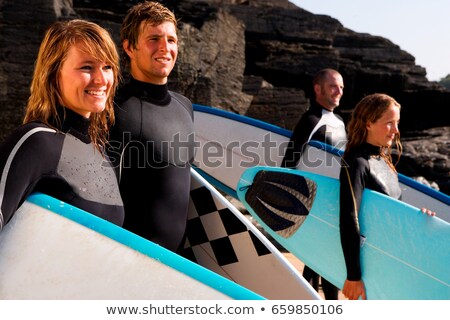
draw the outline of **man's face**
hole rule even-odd
[[[178,55],[178,40],[175,25],[171,22],[165,22],[156,26],[143,22],[141,28],[138,40],[136,44],[136,48],[132,48],[127,39],[123,43],[124,49],[130,58],[131,73],[134,78],[141,81],[156,84],[163,84],[167,83],[168,77],[174,66]]]
[[[329,110],[329,111],[333,111],[339,104],[340,100],[343,95],[344,84],[343,83],[343,79],[341,75],[336,73],[328,74],[325,80],[322,85],[316,84],[314,88],[316,96],[316,101],[325,108]]]

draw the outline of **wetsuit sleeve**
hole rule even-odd
[[[61,148],[62,142],[57,144],[56,134],[54,130],[44,127],[26,125],[18,129],[1,144],[0,149],[0,230],[9,221],[15,212],[33,190],[34,187],[41,177],[50,175],[54,172],[58,158],[54,156],[53,150]]]
[[[360,232],[358,218],[358,214],[366,179],[368,167],[367,161],[362,158],[357,158],[349,167],[342,165],[340,173],[340,237],[347,270],[347,279],[356,281],[361,279],[360,250]]]
[[[303,149],[305,145],[308,141],[309,136],[314,126],[308,117],[303,116],[297,124],[294,130],[287,147],[285,153],[284,157],[281,164],[281,167],[291,168],[295,168],[300,160]]]

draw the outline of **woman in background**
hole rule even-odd
[[[353,111],[347,127],[348,140],[342,162],[340,174],[340,235],[347,271],[347,277],[342,292],[348,299],[354,300],[359,298],[366,299],[365,285],[361,279],[360,250],[360,233],[358,219],[358,213],[364,189],[367,188],[387,195],[399,200],[401,196],[401,191],[396,170],[391,157],[392,146],[395,145],[400,155],[402,150],[398,126],[400,119],[400,104],[393,98],[385,94],[376,93],[364,97],[357,105]],[[435,215],[435,213],[425,209],[421,210],[429,215]]]

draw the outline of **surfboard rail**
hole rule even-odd
[[[290,138],[292,131],[257,119],[245,116],[239,114],[226,111],[222,109],[197,104],[193,104],[194,111],[196,111],[210,114],[247,124],[251,126],[255,127],[276,133],[284,136]]]

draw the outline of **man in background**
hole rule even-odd
[[[310,140],[316,140],[333,146],[339,149],[343,149],[347,140],[344,122],[340,116],[334,113],[334,109],[339,106],[340,99],[342,98],[344,86],[343,79],[340,73],[333,69],[322,69],[313,77],[313,87],[315,96],[315,100],[311,101],[311,106],[302,116],[294,129],[280,167],[292,168],[296,168],[301,158],[304,148]],[[322,289],[327,300],[337,300],[339,289],[305,265],[303,273],[304,278],[318,291],[320,277],[321,279]]]

